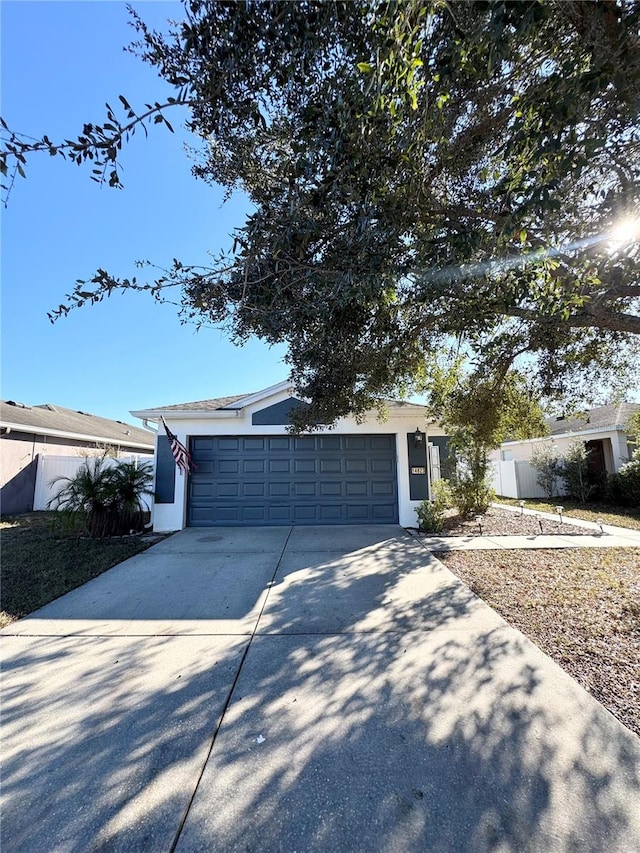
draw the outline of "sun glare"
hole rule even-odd
[[[611,241],[610,245],[611,249],[615,251],[628,244],[640,241],[640,217],[637,216],[633,217],[629,216],[619,221],[611,230]]]

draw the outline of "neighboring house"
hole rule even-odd
[[[194,468],[188,477],[178,471],[161,425],[157,437],[154,524],[155,531],[177,530],[187,526],[211,527],[228,525],[349,524],[399,523],[409,527],[417,524],[415,508],[429,493],[428,449],[437,463],[436,444],[445,444],[442,430],[426,421],[426,407],[396,400],[387,402],[388,418],[381,422],[374,412],[360,424],[353,418],[341,418],[332,428],[320,427],[311,433],[292,435],[289,431],[289,410],[305,403],[293,397],[290,383],[283,382],[259,392],[131,412],[136,417],[158,421],[164,416],[168,427],[190,451]]]
[[[43,456],[80,456],[105,450],[120,453],[149,455],[153,452],[155,435],[147,429],[50,404],[30,406],[12,401],[0,401],[0,509],[3,514],[12,514],[29,511],[33,508],[34,495],[39,458]]]
[[[541,497],[545,495],[535,481],[535,471],[523,463],[528,463],[535,448],[545,445],[552,445],[560,455],[566,452],[572,442],[578,440],[584,442],[589,453],[589,463],[594,472],[605,475],[615,473],[633,455],[633,447],[626,426],[631,416],[640,408],[640,404],[622,403],[593,408],[581,416],[546,418],[551,435],[545,437],[522,441],[505,441],[491,456],[496,472],[494,488],[505,496],[526,498]],[[517,463],[510,466],[502,463]]]

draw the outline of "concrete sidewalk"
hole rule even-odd
[[[544,533],[524,536],[514,535],[484,536],[452,536],[413,534],[429,550],[435,553],[456,550],[514,550],[584,548],[640,548],[640,530],[592,522],[563,515],[564,524],[594,531],[591,535],[583,534],[569,535]],[[511,513],[539,517],[548,522],[558,522],[558,515],[495,503],[494,507]]]
[[[494,536],[435,536],[414,534],[424,547],[435,553],[454,550],[518,550],[584,548],[640,548],[640,537],[613,534],[597,535],[580,535],[572,536],[548,534],[525,536],[508,535]]]
[[[381,851],[465,851],[635,851],[640,837],[640,741],[538,649],[504,621],[401,528],[383,527],[185,530],[3,631],[3,850],[38,851]]]

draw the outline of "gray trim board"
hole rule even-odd
[[[157,441],[156,463],[155,486],[155,503],[160,504],[170,504],[174,503],[175,497],[175,472],[176,466],[174,458],[171,451],[169,441],[166,435],[159,435]]]

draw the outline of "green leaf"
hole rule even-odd
[[[359,62],[358,64],[357,62],[357,67],[361,72],[366,73],[370,73],[373,71],[373,67],[370,63],[364,62]]]

